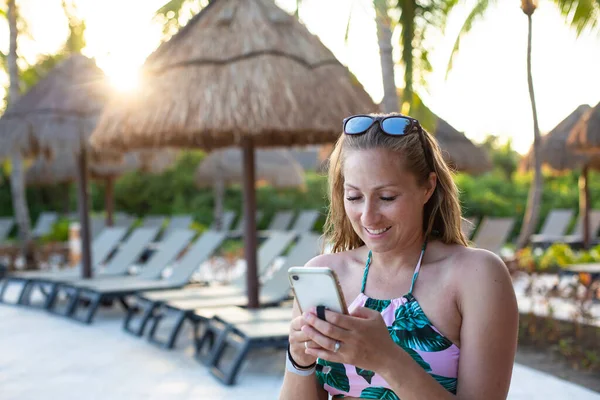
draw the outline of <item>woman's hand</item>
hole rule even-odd
[[[308,347],[319,347],[303,332],[302,327],[308,324],[302,315],[300,315],[292,320],[290,328],[289,342],[290,344],[290,352],[292,357],[296,363],[302,366],[308,366],[316,362],[316,357],[305,352]]]
[[[318,318],[314,312],[308,312],[303,315],[303,319],[309,324],[299,327],[307,338],[313,341],[317,346],[305,349],[305,354],[329,361],[353,365],[374,372],[384,364],[385,357],[397,353],[392,350],[397,347],[389,335],[387,327],[380,313],[364,307],[358,307],[350,316],[326,310],[325,315],[325,321]],[[336,342],[340,342],[336,353]]]

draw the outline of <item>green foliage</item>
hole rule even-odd
[[[212,223],[214,198],[212,188],[198,189],[194,183],[194,174],[198,164],[204,158],[204,153],[199,151],[186,151],[179,156],[174,166],[161,174],[155,175],[133,172],[122,176],[115,182],[115,209],[141,217],[150,214],[192,214],[196,222],[195,229],[200,232]],[[456,174],[455,179],[460,191],[460,197],[464,215],[480,218],[487,216],[504,217],[513,216],[517,218],[512,237],[519,232],[527,198],[527,192],[531,179],[530,175],[514,173],[510,182],[499,167],[492,172],[479,176]],[[265,229],[276,211],[287,209],[291,210],[316,209],[323,213],[315,228],[321,230],[327,209],[327,184],[325,176],[314,172],[308,172],[304,189],[277,189],[270,186],[257,187],[257,206],[263,213],[264,217],[259,224],[259,229]],[[76,185],[58,185],[54,186],[27,188],[27,198],[32,221],[43,211],[76,211]],[[540,226],[550,210],[554,208],[578,209],[578,173],[574,172],[556,177],[546,175],[541,207]],[[0,216],[12,215],[9,172],[8,168],[1,168],[0,172],[3,176],[0,185]],[[241,184],[226,188],[224,208],[238,212],[242,210],[243,198]],[[89,188],[91,208],[95,212],[102,212],[104,208],[104,183],[93,181]],[[589,181],[590,187],[591,208],[600,209],[600,178],[597,173],[591,173]]]
[[[566,244],[557,243],[552,245],[544,251],[540,250],[532,250],[531,246],[521,250],[516,254],[520,268],[528,271],[549,272],[559,271],[557,270],[571,264],[592,263],[600,262],[600,244],[587,251],[581,250],[576,251]]]

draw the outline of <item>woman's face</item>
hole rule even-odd
[[[416,177],[405,169],[402,158],[397,152],[380,148],[365,150],[352,150],[346,153],[343,172],[345,178],[344,187],[344,199],[345,210],[355,231],[371,250],[381,253],[392,250],[422,235],[423,207],[435,189],[435,173],[430,178],[426,186],[420,186],[417,182]]]

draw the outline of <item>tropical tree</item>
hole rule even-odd
[[[35,267],[35,260],[33,248],[33,239],[31,233],[31,223],[26,198],[24,180],[23,160],[20,154],[17,152],[11,156],[11,190],[14,212],[18,227],[20,242],[27,267]],[[8,104],[17,100],[20,95],[20,84],[19,69],[17,61],[17,40],[18,36],[17,13],[17,9],[15,0],[8,0],[6,14],[9,27],[9,50],[6,58],[6,62],[9,76]]]
[[[528,89],[531,103],[534,132],[533,151],[533,158],[534,172],[533,181],[530,187],[527,206],[523,223],[517,243],[518,249],[526,246],[537,225],[539,220],[541,200],[543,188],[543,179],[541,171],[541,161],[540,156],[541,136],[539,128],[531,67],[532,39],[532,17],[538,5],[538,0],[521,0],[521,7],[528,20],[527,76],[528,80]],[[600,17],[600,0],[551,0],[558,8],[568,24],[580,35],[584,30],[597,28]],[[453,58],[460,48],[460,39],[471,30],[473,24],[484,16],[490,5],[494,4],[497,0],[478,0],[463,24],[455,43],[448,65],[447,73],[451,70]]]

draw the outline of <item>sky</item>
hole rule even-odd
[[[477,23],[464,39],[450,75],[445,79],[448,58],[458,32],[474,0],[466,0],[451,13],[445,32],[433,29],[426,45],[429,49],[433,72],[426,76],[426,87],[417,87],[417,91],[428,107],[474,141],[481,142],[488,133],[512,140],[515,149],[523,154],[529,149],[533,135],[533,123],[526,74],[527,18],[520,9],[520,2],[503,0],[489,9],[486,17]],[[600,34],[587,32],[578,37],[567,25],[551,0],[539,0],[539,6],[534,16],[532,69],[541,132],[549,131],[581,104],[596,105],[600,100]],[[83,50],[86,55],[95,57],[99,65],[119,87],[135,86],[135,73],[146,57],[160,42],[162,35],[160,25],[151,19],[164,0],[76,0],[78,11],[87,23],[87,47]],[[300,12],[301,20],[358,78],[375,101],[379,102],[383,96],[374,14],[370,0],[305,0]],[[27,59],[34,60],[37,54],[53,52],[61,45],[67,34],[66,20],[58,0],[18,0],[31,35],[22,42],[20,50]],[[0,49],[7,50],[8,29],[3,25],[0,29]],[[275,0],[281,7],[289,11],[294,11],[295,0]],[[399,64],[396,70],[396,84],[403,87],[402,68]],[[348,42],[344,38],[347,19],[351,18]],[[399,49],[396,45],[395,56],[399,60]],[[394,36],[395,43],[399,42],[397,30]]]

